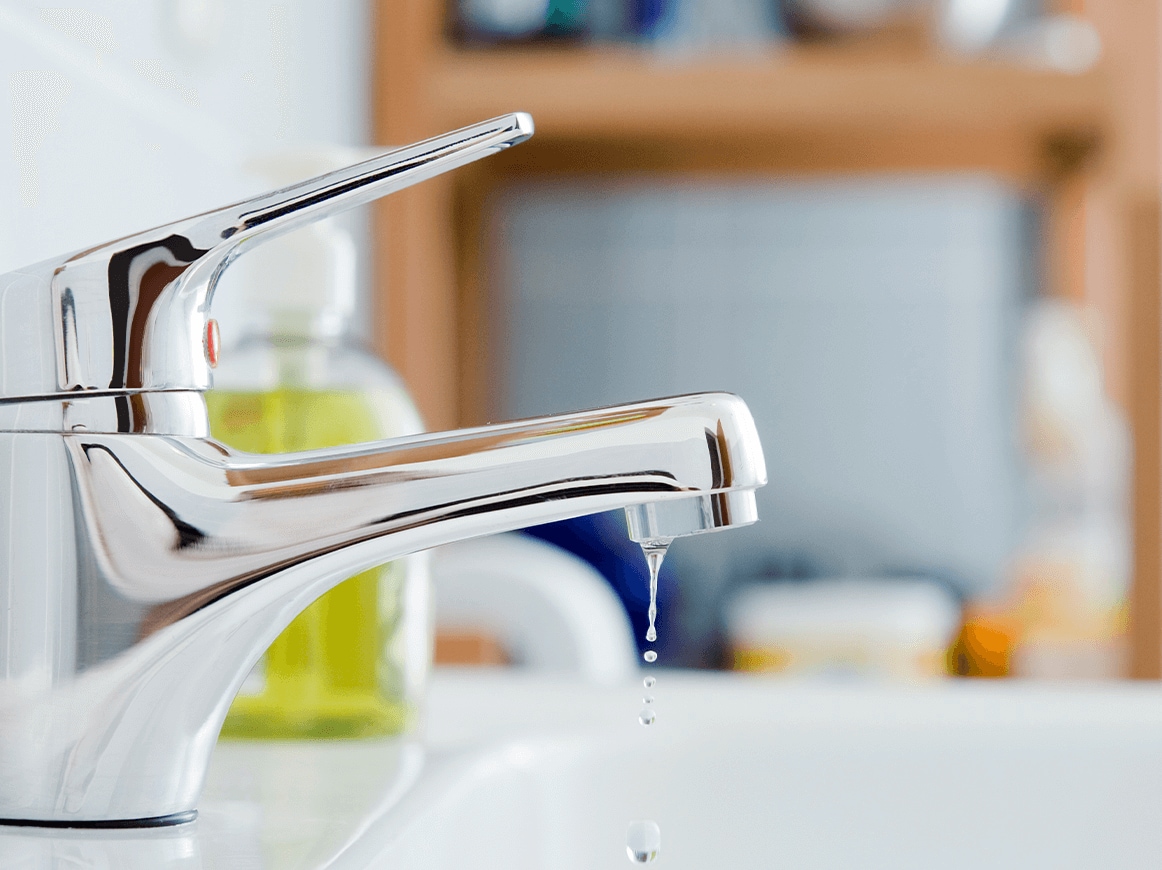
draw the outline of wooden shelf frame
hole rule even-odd
[[[435,117],[445,127],[520,108],[535,115],[539,136],[547,138],[684,141],[688,139],[803,136],[813,138],[942,132],[978,137],[991,136],[1013,141],[1023,137],[1039,143],[1055,140],[1092,141],[1104,126],[1105,86],[1101,73],[1071,75],[1004,64],[958,62],[925,52],[912,55],[820,47],[784,48],[741,56],[672,57],[647,50],[622,47],[591,47],[547,50],[437,50],[425,89]]]
[[[468,186],[494,186],[507,177],[588,173],[669,173],[758,174],[979,169],[1035,186],[1073,171],[1096,148],[1107,125],[1106,85],[1101,73],[1070,75],[1003,64],[956,62],[930,53],[819,47],[783,47],[742,56],[678,57],[626,46],[499,49],[453,48],[444,39],[444,4],[438,0],[400,0],[378,6],[374,115],[377,142],[400,144],[517,109],[532,113],[538,132],[531,142],[485,163],[480,170],[435,182],[385,202],[381,273],[393,289],[380,316],[384,348],[412,386],[433,425],[452,425],[464,419],[457,348],[462,342],[460,331],[449,326],[461,305],[456,276],[465,272],[449,262],[448,251],[466,249],[463,223],[452,220],[456,198],[480,199]]]

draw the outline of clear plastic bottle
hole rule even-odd
[[[224,350],[213,388],[206,396],[212,435],[227,445],[251,453],[274,453],[309,450],[422,432],[420,416],[398,377],[376,358],[361,349],[351,333],[356,298],[354,246],[348,233],[325,221],[264,245],[241,258],[231,282],[247,303],[240,341]],[[292,622],[255,667],[232,705],[221,733],[225,737],[280,738],[348,738],[399,733],[415,718],[431,655],[431,631],[426,557],[422,553],[354,576],[321,597]],[[310,166],[297,173],[304,177],[330,167]]]

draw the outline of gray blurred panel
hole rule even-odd
[[[527,416],[661,395],[712,389],[734,390],[749,401],[765,444],[772,484],[759,494],[763,522],[745,533],[689,544],[674,555],[713,588],[730,577],[760,570],[764,561],[795,553],[827,573],[928,572],[976,590],[996,583],[1020,532],[1024,498],[1017,428],[1017,339],[1022,308],[1029,293],[1029,208],[1016,193],[986,177],[934,176],[731,185],[537,185],[512,190],[499,208],[504,309],[495,313],[505,335],[502,415]]]

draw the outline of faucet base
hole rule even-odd
[[[123,829],[169,827],[193,822],[197,816],[197,810],[146,818],[122,820],[45,820],[23,819],[0,819],[0,826],[81,829],[95,830],[100,829]]]

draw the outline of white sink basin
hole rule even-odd
[[[1162,687],[1129,684],[1072,688],[1013,683],[954,683],[914,689],[769,682],[725,676],[658,672],[656,725],[638,725],[641,685],[605,690],[499,671],[439,674],[431,691],[427,755],[398,743],[231,745],[218,747],[199,822],[169,836],[188,846],[153,852],[151,867],[268,867],[534,868],[548,870],[628,867],[624,832],[632,819],[654,819],[662,831],[661,868],[772,867],[812,868],[1157,867],[1162,856]],[[94,855],[92,842],[42,835],[44,843],[71,844],[70,856]],[[0,855],[13,845],[42,842],[28,834],[0,837]]]
[[[637,723],[641,689],[601,692],[537,681],[458,677],[442,679],[433,696],[432,731],[447,782],[426,795],[417,790],[361,841],[360,857],[379,857],[385,866],[587,868],[628,866],[623,837],[631,819],[652,818],[661,826],[663,845],[658,865],[670,868],[761,867],[822,868],[1157,867],[1162,851],[1162,689],[1130,685],[1082,689],[1022,684],[952,684],[912,690],[788,684],[715,676],[662,673],[654,690],[659,719],[648,729]],[[451,760],[450,748],[471,745],[479,734],[492,749]]]

